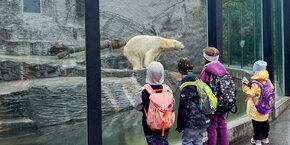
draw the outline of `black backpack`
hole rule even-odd
[[[217,110],[218,113],[228,113],[229,115],[229,112],[234,113],[238,112],[237,111],[236,100],[236,91],[235,84],[232,78],[229,74],[225,74],[225,75],[220,77],[215,75],[211,75],[209,85],[212,90],[212,91],[216,96],[218,101]],[[235,106],[235,111],[232,111],[232,110]]]

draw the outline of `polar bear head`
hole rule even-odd
[[[181,51],[184,47],[183,43],[179,41],[172,39],[166,39],[163,44],[164,45],[160,46],[160,48],[163,52],[172,51]]]

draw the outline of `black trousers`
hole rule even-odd
[[[259,122],[254,120],[252,120],[252,122],[254,130],[254,140],[260,140],[264,139],[268,137],[270,128],[268,120],[263,122]]]

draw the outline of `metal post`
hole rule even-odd
[[[101,62],[100,57],[100,47],[99,24],[99,0],[85,0],[85,11],[86,45],[86,65],[87,75],[86,73],[87,81],[87,118],[88,140],[88,145],[102,145],[102,139],[101,116],[101,71],[100,66]]]
[[[243,16],[242,11],[243,13],[242,8],[242,1],[240,0],[240,23],[241,21],[240,26],[240,41],[241,55],[241,67],[243,70],[244,58],[244,45],[245,41],[243,39],[243,33],[242,35],[243,27]]]
[[[267,69],[269,71],[270,79],[273,80],[274,76],[274,58],[273,39],[273,34],[272,15],[272,0],[263,0],[262,3],[263,21],[262,19],[263,25],[263,37],[264,61],[268,62]],[[275,82],[273,81],[272,81],[273,83]]]
[[[222,33],[222,0],[208,0],[208,9],[207,7],[208,13],[208,45],[214,47],[215,47],[220,51],[220,55],[219,59],[222,63],[223,61],[223,49],[222,44],[223,40]]]
[[[274,84],[274,62],[274,55],[273,38],[273,34],[272,15],[272,11],[273,7],[272,4],[272,0],[263,0],[262,3],[262,11],[263,17],[262,15],[263,21],[262,19],[263,25],[263,37],[264,61],[266,61],[268,65],[267,64],[267,69],[269,73],[270,77],[270,81],[271,79],[273,84]],[[273,109],[272,114],[272,119],[275,119],[275,109]]]
[[[285,94],[286,96],[290,96],[290,82],[290,65],[289,67],[290,61],[290,15],[289,11],[290,7],[290,1],[288,0],[283,0],[283,9],[284,31],[284,58],[285,76]]]
[[[230,51],[231,48],[230,43],[231,45],[230,40],[231,42],[230,31],[230,26],[231,22],[230,24],[229,11],[231,10],[227,10],[227,17],[228,27],[227,25],[228,31],[227,29],[228,42],[227,46],[229,47],[227,47],[228,53],[228,66],[231,65],[231,54],[230,56],[231,50]]]

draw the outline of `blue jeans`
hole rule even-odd
[[[182,145],[202,145],[203,134],[205,130],[206,129],[197,129],[185,128],[182,136]]]

